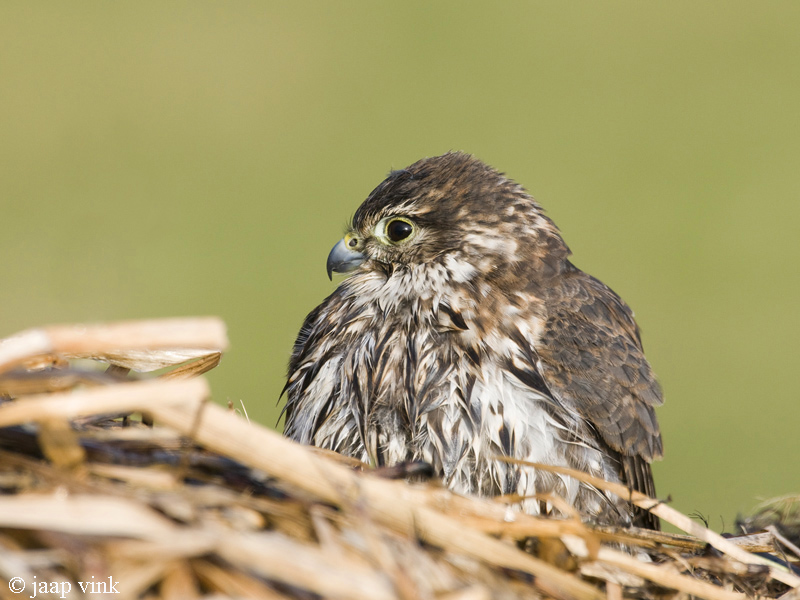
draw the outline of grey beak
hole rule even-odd
[[[327,260],[327,274],[332,281],[332,272],[342,273],[346,273],[355,269],[367,259],[366,255],[347,246],[345,239],[341,239],[333,248],[329,254]]]

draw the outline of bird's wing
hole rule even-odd
[[[643,351],[637,326],[630,308],[606,285],[573,267],[548,294],[546,321],[537,348],[542,378],[553,396],[564,406],[576,411],[597,433],[604,444],[618,455],[622,480],[631,488],[653,497],[655,491],[649,462],[662,456],[662,442],[653,406],[662,404],[662,393]]]

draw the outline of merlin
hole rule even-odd
[[[515,497],[526,513],[559,513],[554,496],[561,497],[587,519],[602,523],[657,527],[657,519],[620,498],[574,479],[503,458],[574,468],[655,496],[651,462],[662,455],[662,440],[653,407],[662,404],[662,393],[643,351],[639,330],[630,308],[613,290],[570,263],[570,251],[554,223],[523,187],[469,154],[455,152],[419,161],[388,176],[357,209],[348,232],[334,247],[327,259],[327,271],[350,274],[327,299],[307,316],[295,343],[288,371],[285,434],[296,441],[332,450],[378,467],[419,460],[430,464],[446,486],[459,493]]]

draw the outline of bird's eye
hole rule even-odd
[[[414,232],[414,228],[413,224],[406,220],[397,218],[387,222],[385,229],[386,238],[393,243],[398,243],[408,238]]]
[[[383,219],[375,226],[374,233],[378,240],[385,245],[400,245],[408,242],[417,234],[417,228],[414,222],[407,218],[396,216],[391,216]]]

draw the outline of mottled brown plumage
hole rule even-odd
[[[626,502],[571,479],[496,460],[500,456],[573,467],[654,496],[650,462],[662,455],[662,444],[653,408],[662,402],[661,392],[646,358],[631,310],[610,288],[573,266],[559,231],[522,187],[469,155],[453,153],[420,161],[391,175],[373,191],[356,212],[350,230],[329,255],[328,270],[352,272],[326,300],[307,317],[296,342],[289,369],[285,433],[296,440],[331,449],[380,466],[411,460],[427,461],[448,486],[463,493],[524,495],[523,509],[534,513],[553,509],[532,495],[556,492],[587,516],[600,521],[657,526],[654,517],[629,508]]]

